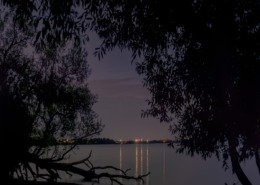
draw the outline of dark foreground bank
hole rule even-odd
[[[7,181],[6,184],[9,185],[79,185],[75,183],[57,182],[47,182],[43,181],[45,182],[41,181],[31,181],[15,180],[9,180],[11,181]]]

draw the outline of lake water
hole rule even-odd
[[[222,163],[213,158],[206,161],[203,160],[198,156],[191,157],[184,154],[176,154],[174,149],[169,147],[165,144],[116,144],[114,145],[80,145],[79,150],[72,154],[71,161],[79,160],[88,156],[90,151],[92,152],[91,162],[96,166],[108,166],[112,165],[125,170],[131,168],[127,175],[142,175],[151,172],[150,176],[144,177],[145,185],[224,185],[224,183],[231,185],[235,184],[240,185],[236,176],[232,174],[231,168],[226,172],[222,167]],[[260,176],[255,165],[255,161],[253,159],[250,161],[241,165],[253,184],[258,185],[260,184]],[[81,181],[82,177],[72,176],[74,177],[65,176],[65,181],[70,182],[74,182],[87,185],[89,183]],[[134,185],[143,184],[130,180],[123,181],[119,179],[127,185]],[[104,185],[111,184],[107,178],[101,181],[100,185]]]

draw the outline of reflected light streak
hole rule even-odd
[[[165,152],[166,154],[165,148],[165,144],[163,147],[163,180],[165,183],[166,169],[166,161]]]
[[[149,171],[149,144],[146,144],[146,148],[142,143],[136,143],[135,146],[135,176],[147,174]],[[145,184],[149,184],[149,175],[145,177]],[[138,174],[139,173],[141,174]]]
[[[122,169],[122,145],[120,143],[120,152],[119,156],[120,154],[120,158],[119,161],[120,159],[120,163],[119,166],[120,164],[120,169]]]
[[[141,149],[140,154],[141,152],[140,157],[140,175],[143,175],[143,147],[142,146],[144,145],[141,144]]]
[[[138,144],[135,144],[136,148],[135,146],[135,154],[136,152],[135,161],[135,176],[138,176],[138,166],[139,168],[138,163]]]
[[[146,173],[150,172],[149,171],[149,151],[148,144],[146,144]],[[146,176],[146,179],[148,185],[149,183],[149,176],[150,175]]]
[[[122,145],[120,144],[119,158],[119,164],[121,171],[122,169]],[[123,183],[122,178],[120,178],[120,182]],[[120,170],[120,174],[123,175],[123,174]]]

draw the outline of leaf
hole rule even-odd
[[[40,31],[39,31],[36,36],[34,43],[35,44],[36,44],[42,32]]]

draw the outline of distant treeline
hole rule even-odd
[[[91,138],[93,139],[78,140],[76,141],[78,145],[87,144],[126,144],[143,143],[166,143],[170,144],[175,142],[174,141],[166,139],[160,140],[137,140],[139,141],[134,140],[122,141],[123,140],[118,141],[112,140],[114,139],[104,138]],[[74,140],[66,139],[61,140],[57,141],[55,139],[51,139],[49,142],[50,145],[68,144],[75,144],[75,142]],[[32,139],[33,145],[38,145],[41,143],[38,143],[36,139]]]
[[[93,139],[85,140],[84,142],[84,140],[78,144],[117,144],[117,142],[112,139],[106,138],[91,138]]]
[[[78,143],[81,144],[126,144],[143,143],[171,143],[174,141],[170,140],[153,140],[149,141],[145,140],[146,141],[140,141],[136,142],[135,140],[121,141],[116,141],[112,139],[106,138],[91,138],[93,139],[86,140],[82,140],[82,141]]]

